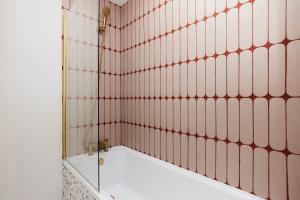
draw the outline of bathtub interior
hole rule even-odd
[[[99,175],[100,192],[104,193],[108,196],[112,196],[118,200],[163,200],[167,199],[178,200],[186,199],[195,200],[200,198],[212,200],[217,199],[231,200],[254,199],[261,199],[250,194],[219,182],[210,179],[195,173],[181,168],[122,146],[112,147],[108,152],[101,152],[99,157],[104,159],[104,164],[100,166]],[[92,157],[85,154],[69,158],[69,161],[72,165],[93,187],[97,188],[98,180],[98,170],[96,164],[98,156],[96,152]]]

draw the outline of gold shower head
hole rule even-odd
[[[104,17],[103,18],[103,22],[102,26],[99,27],[99,31],[101,32],[105,32],[107,22],[107,18],[110,14],[110,8],[108,6],[104,6],[102,10],[102,13]]]
[[[104,6],[102,10],[103,15],[106,19],[110,14],[110,8],[106,6]]]

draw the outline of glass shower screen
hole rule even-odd
[[[99,17],[99,10],[100,1],[90,0],[77,0],[73,1],[65,1],[63,5],[63,10],[65,18],[64,23],[64,36],[63,36],[65,47],[65,64],[64,68],[66,77],[65,81],[66,121],[66,154],[67,160],[92,186],[98,190],[100,189],[99,181],[98,158],[99,112],[98,114],[99,94],[98,84],[99,51],[100,48],[98,35]]]
[[[100,185],[106,183],[105,173],[104,169],[108,161],[105,156],[109,147],[121,144],[121,71],[120,67],[121,53],[121,22],[121,8],[108,1],[102,0],[77,0],[71,1],[65,0],[63,6],[64,15],[66,16],[64,26],[65,32],[63,37],[65,54],[64,71],[66,75],[65,83],[66,123],[66,154],[65,156],[71,165],[96,189],[100,190]]]

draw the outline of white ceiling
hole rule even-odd
[[[124,5],[128,0],[109,0],[112,2],[120,6]]]

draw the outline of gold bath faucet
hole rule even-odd
[[[104,140],[99,142],[99,150],[104,150],[106,153],[108,151],[109,145],[109,140],[108,139],[104,139]]]
[[[103,150],[103,151],[107,152],[110,146],[109,145],[109,140],[107,139],[102,140],[104,141],[99,141],[98,144],[98,148],[99,151]],[[98,143],[89,143],[88,150],[88,154],[89,156],[93,155],[93,149],[94,145],[95,145]]]

